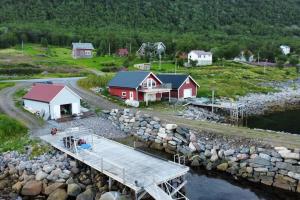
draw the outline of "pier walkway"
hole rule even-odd
[[[132,189],[136,195],[136,199],[140,199],[147,193],[156,199],[162,199],[166,200],[170,199],[188,199],[179,191],[187,181],[184,181],[184,175],[189,171],[188,167],[179,164],[154,157],[143,153],[125,145],[119,143],[102,137],[97,135],[93,134],[91,130],[77,128],[73,128],[63,132],[59,132],[55,135],[50,135],[41,136],[41,139],[47,142],[57,149],[82,162],[96,170],[121,183]],[[85,145],[80,146],[78,145],[79,141],[84,141]]]

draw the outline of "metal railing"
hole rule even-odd
[[[172,87],[172,84],[170,83],[164,83],[166,84],[157,85],[154,87],[145,87],[141,86],[139,87],[139,91],[152,91],[164,89],[170,89],[171,91]]]

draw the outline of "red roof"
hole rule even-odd
[[[22,98],[25,99],[44,102],[49,102],[65,87],[64,85],[46,84],[37,84],[32,87],[32,89]]]

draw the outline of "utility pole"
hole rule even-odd
[[[161,71],[161,54],[159,54],[159,68]]]
[[[131,41],[130,44],[129,49],[131,55]]]
[[[111,54],[110,45],[110,41],[109,44],[109,57]]]
[[[266,65],[267,59],[264,64],[264,75],[266,72]]]
[[[177,58],[175,58],[175,73],[176,75],[177,65]]]
[[[259,65],[260,57],[260,52],[258,50],[258,63]]]
[[[23,54],[24,44],[23,39],[21,44],[22,52],[22,56]]]

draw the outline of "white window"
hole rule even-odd
[[[186,84],[189,84],[190,83],[190,79],[189,78],[186,80]]]
[[[85,51],[85,55],[89,56],[90,54],[91,56],[91,51],[87,50]]]
[[[126,92],[122,92],[122,95],[123,97],[126,96]]]

